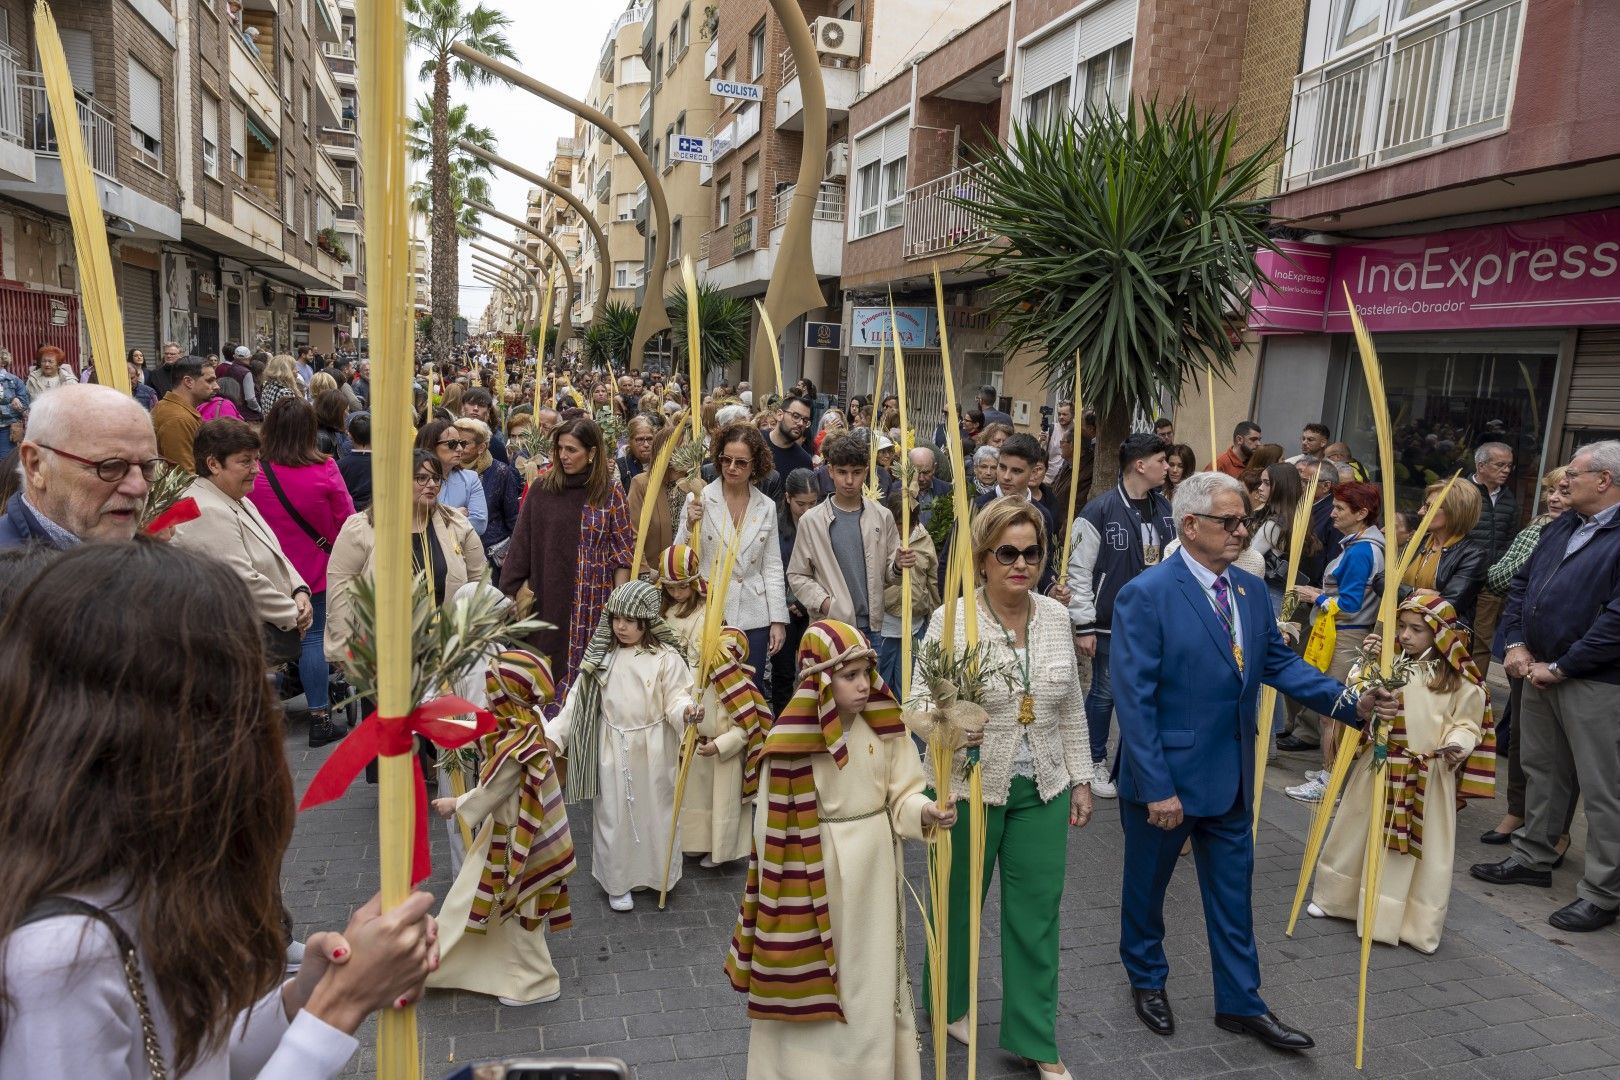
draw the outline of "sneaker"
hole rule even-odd
[[[968,1019],[965,1015],[957,1020],[946,1025],[946,1031],[950,1038],[961,1045],[968,1045],[970,1033],[968,1023]]]
[[[506,997],[497,997],[498,1001],[501,1005],[511,1007],[526,1007],[555,1001],[559,999],[561,993],[560,988],[550,994],[535,999],[524,1001]]]
[[[1325,910],[1313,901],[1307,904],[1306,911],[1311,918],[1320,919],[1327,917]]]
[[[296,974],[300,971],[305,952],[305,945],[295,940],[288,945],[286,952],[286,972],[290,975]]]
[[[1298,801],[1313,803],[1321,802],[1325,794],[1326,787],[1318,778],[1312,778],[1304,784],[1284,789],[1287,796]]]
[[[627,892],[623,894],[610,895],[609,900],[611,910],[621,912],[633,911],[634,903],[632,892]]]
[[[1314,781],[1321,783],[1325,786],[1329,777],[1328,770],[1308,770],[1303,774],[1307,782]]]
[[[1097,798],[1108,799],[1117,799],[1117,787],[1110,777],[1106,762],[1094,762],[1092,780],[1090,785],[1093,796]]]

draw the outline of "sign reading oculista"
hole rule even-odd
[[[1261,267],[1273,277],[1269,288],[1256,287],[1253,326],[1263,332],[1347,332],[1351,329],[1345,295],[1347,286],[1369,330],[1386,332],[1531,326],[1620,325],[1620,210],[1589,213],[1335,247],[1286,243],[1287,259],[1262,252]],[[1326,278],[1320,309],[1313,303],[1317,278]]]

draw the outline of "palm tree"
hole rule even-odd
[[[493,173],[491,166],[481,158],[457,149],[450,153],[448,194],[449,220],[455,224],[451,234],[457,239],[471,237],[470,228],[479,222],[479,214],[469,206],[474,202],[488,203],[490,197],[488,179]],[[430,101],[419,99],[408,121],[406,140],[409,159],[413,162],[430,160],[432,152],[432,134],[436,119]],[[451,140],[458,143],[464,140],[492,153],[497,145],[492,129],[467,122],[468,105],[460,104],[451,108],[444,124]],[[436,184],[430,181],[413,183],[410,192],[410,209],[438,222],[433,213]]]
[[[629,365],[629,353],[632,345],[639,316],[637,309],[626,303],[609,300],[595,316],[585,335],[586,357],[591,364],[600,367],[611,367],[617,372],[624,372]]]
[[[461,0],[407,0],[407,35],[410,45],[426,54],[418,76],[433,83],[428,129],[428,157],[430,161],[431,204],[436,211],[431,219],[431,305],[434,318],[433,354],[441,360],[449,356],[452,345],[452,333],[459,306],[456,219],[451,160],[450,87],[452,78],[472,87],[494,81],[488,72],[452,55],[451,47],[459,42],[498,59],[517,59],[503,32],[510,23],[508,16],[480,5],[464,11]]]
[[[1224,378],[1232,372],[1237,333],[1246,323],[1258,251],[1272,249],[1266,204],[1250,196],[1274,160],[1275,142],[1238,159],[1232,150],[1238,132],[1232,112],[1208,116],[1184,100],[1162,114],[1156,104],[1137,105],[1126,111],[1089,112],[1068,122],[1015,127],[1010,142],[987,153],[972,197],[950,198],[973,213],[996,239],[977,266],[992,273],[990,307],[1007,355],[1030,351],[1048,386],[1073,386],[1075,353],[1082,357],[1085,395],[1097,412],[1099,449],[1092,490],[1107,490],[1118,476],[1114,448],[1129,431],[1134,410],[1151,414],[1166,389],[1178,399],[1182,385],[1211,367]]]
[[[707,282],[699,282],[697,290],[700,346],[705,383],[718,374],[723,376],[733,365],[741,362],[748,354],[753,313],[749,301],[728,296]],[[672,326],[671,333],[674,357],[678,370],[684,371],[687,360],[687,298],[684,289],[676,289],[667,296],[666,304]]]

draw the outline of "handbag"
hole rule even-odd
[[[296,627],[284,630],[268,622],[262,623],[265,652],[273,667],[297,661],[300,657],[302,648],[302,635]]]
[[[24,913],[16,926],[22,926],[60,916],[78,916],[94,920],[104,925],[112,935],[119,951],[125,980],[139,1015],[144,1053],[153,1080],[167,1080],[168,1074],[150,1007],[135,945],[121,925],[104,910],[83,900],[64,896],[49,896],[39,900]]]
[[[267,462],[261,462],[262,472],[282,507],[293,521],[315,545],[321,552],[329,554],[331,550],[331,542],[308,523],[287,498],[271,465]]]

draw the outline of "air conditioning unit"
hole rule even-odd
[[[825,163],[824,176],[829,179],[838,178],[847,178],[849,170],[849,146],[848,141],[834,143],[827,151]]]
[[[859,21],[827,18],[823,17],[811,21],[810,30],[817,52],[821,54],[853,58],[859,58],[861,50],[861,39],[862,25]]]

